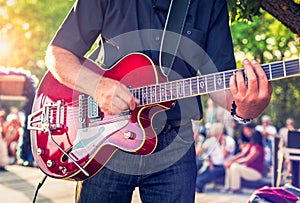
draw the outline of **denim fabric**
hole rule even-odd
[[[143,156],[132,156],[119,150],[101,171],[93,177],[79,183],[77,190],[77,197],[80,203],[88,202],[89,203],[110,203],[123,203],[130,203],[135,187],[139,187],[141,199],[143,203],[179,203],[183,202],[188,203],[194,203],[195,195],[196,170],[195,155],[195,148],[193,142],[193,135],[190,126],[184,129],[177,136],[177,131],[173,130],[171,132],[159,134],[159,140],[157,148],[153,155]],[[167,162],[170,160],[177,160],[173,162]],[[180,156],[177,152],[183,153]],[[178,160],[173,158],[177,156]],[[174,147],[178,147],[177,151]],[[158,153],[158,157],[154,156]]]
[[[196,182],[196,190],[199,192],[203,192],[203,191],[205,184],[206,184],[212,181],[218,179],[216,178],[224,177],[225,175],[225,170],[223,165],[214,165],[214,169],[212,170],[209,169],[209,167],[202,173],[197,177]]]

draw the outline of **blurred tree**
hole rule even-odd
[[[17,67],[23,67],[29,70],[39,78],[41,78],[45,71],[44,58],[46,47],[71,6],[74,2],[74,0],[63,0],[65,1],[57,0],[46,1],[32,0],[0,0],[0,63],[2,66]]]
[[[300,1],[298,0],[258,0],[254,1],[244,0],[227,0],[232,19],[232,21],[240,20],[241,19],[251,21],[254,16],[260,15],[260,8],[262,8],[266,11],[272,15],[293,32],[300,35]]]

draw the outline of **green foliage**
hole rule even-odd
[[[18,67],[22,67],[25,69],[30,69],[32,73],[36,75],[40,78],[44,73],[46,69],[44,65],[44,59],[46,47],[68,11],[74,2],[74,0],[53,0],[49,1],[39,0],[0,0],[0,46],[5,46],[2,52],[0,48],[0,66]]]
[[[229,6],[229,10],[232,22],[241,20],[246,21],[252,21],[253,17],[258,15],[260,14],[259,9],[260,8],[259,1],[255,1],[239,0],[227,0],[227,2]]]

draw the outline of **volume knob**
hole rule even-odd
[[[124,137],[127,139],[131,139],[132,140],[136,138],[136,134],[135,133],[131,131],[126,131],[128,132],[124,132]]]

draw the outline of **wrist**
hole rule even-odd
[[[243,124],[250,124],[252,121],[252,119],[246,118],[242,118],[241,116],[237,115],[236,108],[237,110],[237,107],[235,103],[235,101],[232,102],[231,110],[231,114],[234,120],[236,120],[238,123]]]

